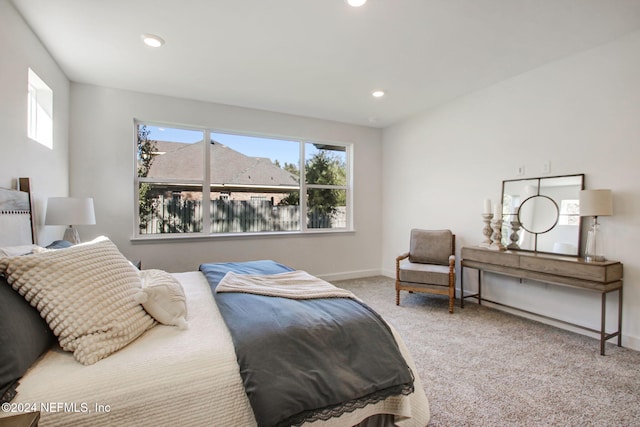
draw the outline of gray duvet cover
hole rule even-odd
[[[342,298],[331,298],[300,300],[239,293],[213,293],[233,340],[244,386],[259,426],[275,426],[296,425],[319,419],[327,419],[397,394],[407,394],[413,392],[413,377],[386,323],[370,308],[357,300]],[[200,266],[206,277],[219,277],[208,273]],[[210,280],[213,289],[218,281]]]

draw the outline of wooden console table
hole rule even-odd
[[[600,334],[600,354],[605,355],[605,342],[611,338],[618,337],[617,345],[621,346],[622,309],[623,295],[622,289],[623,285],[622,279],[623,267],[621,263],[616,261],[592,262],[585,262],[583,258],[513,251],[499,251],[478,247],[462,247],[461,252],[461,270],[460,274],[461,296],[461,308],[464,308],[464,299],[469,298],[476,298],[480,304],[484,301],[503,306],[540,317],[549,319],[575,327]],[[482,286],[481,275],[483,271],[509,276],[521,279],[528,279],[556,285],[594,292],[601,294],[601,315],[600,330],[596,330],[486,299],[482,297]],[[606,329],[606,302],[608,293],[618,291],[618,323],[616,332],[607,334]],[[470,295],[464,295],[464,267],[478,270],[478,292]]]

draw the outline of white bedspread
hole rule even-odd
[[[185,289],[189,312],[189,330],[180,330],[175,327],[159,325],[150,330],[127,347],[93,365],[85,366],[75,361],[72,354],[56,350],[48,352],[21,380],[17,396],[12,403],[16,406],[28,404],[25,410],[41,410],[41,427],[55,426],[256,426],[255,419],[243,388],[231,339],[213,299],[207,281],[199,271],[175,274]],[[313,422],[313,426],[346,426],[356,424],[368,416],[378,413],[395,413],[398,426],[426,426],[430,415],[427,399],[417,377],[415,383],[416,392],[409,396],[393,397],[326,422]],[[413,371],[415,367],[404,345],[396,335],[401,349]]]

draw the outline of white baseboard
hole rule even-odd
[[[483,300],[482,305],[488,307],[532,320],[572,332],[591,337],[595,339],[599,340],[599,334],[580,328],[571,326],[561,322],[527,313],[499,305]],[[624,334],[624,330],[623,328],[622,341],[622,346],[633,350],[640,351],[640,338],[633,336]],[[477,304],[477,299],[467,299],[464,304]],[[613,338],[606,342],[611,343],[617,343],[617,338]],[[460,295],[460,290],[459,287],[456,291],[458,296]],[[459,300],[455,302],[459,308]]]
[[[629,335],[625,335],[623,331],[622,340],[622,346],[626,348],[629,348],[635,350],[640,351],[640,337],[633,336]]]
[[[391,278],[395,280],[396,274],[395,269],[392,270],[384,269],[381,271],[381,275]]]
[[[381,275],[381,271],[378,269],[371,269],[367,270],[360,270],[347,272],[335,273],[320,275],[315,275],[322,279],[330,282],[331,281],[344,280],[361,278]]]

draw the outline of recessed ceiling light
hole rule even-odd
[[[380,98],[384,96],[385,94],[385,92],[381,90],[375,90],[377,91],[373,91],[372,94],[373,97]]]
[[[367,0],[346,0],[347,4],[353,7],[359,7],[365,4]]]
[[[160,37],[156,35],[152,34],[144,34],[143,36],[142,34],[142,39],[145,44],[151,47],[156,47],[154,48],[160,47],[165,43],[163,39]]]

